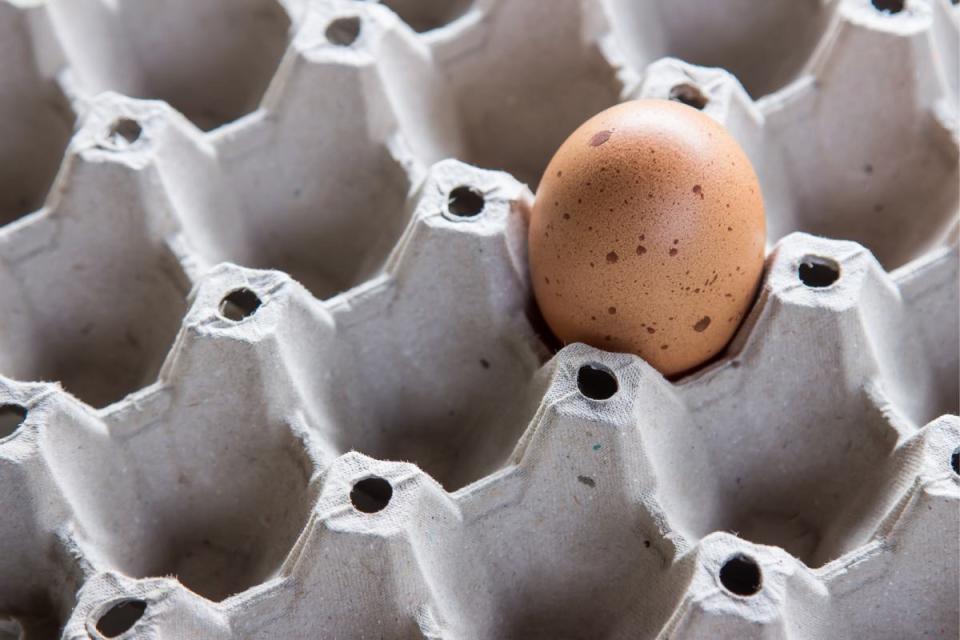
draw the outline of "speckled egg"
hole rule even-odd
[[[563,343],[583,342],[603,349],[636,353],[665,375],[676,375],[697,367],[723,350],[748,311],[764,269],[765,221],[761,191],[753,167],[740,146],[721,125],[694,108],[666,100],[640,100],[619,104],[593,117],[571,134],[554,155],[540,183],[529,225],[529,260],[535,295],[546,322]]]

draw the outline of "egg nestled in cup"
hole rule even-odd
[[[706,362],[724,349],[749,309],[763,272],[766,229],[760,185],[749,159],[731,135],[717,122],[694,108],[666,100],[639,100],[619,104],[594,116],[567,137],[550,162],[538,188],[529,226],[529,259],[534,292],[543,317],[556,336],[565,343],[582,342],[607,350],[636,353],[668,377],[686,372]]]

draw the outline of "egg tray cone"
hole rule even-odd
[[[744,3],[733,0],[437,2],[0,0],[0,406],[0,639],[519,638],[956,638],[960,630],[960,489],[957,62],[958,7],[945,0]],[[699,108],[731,130],[758,169],[767,209],[769,251],[761,290],[750,314],[722,357],[680,380],[668,381],[638,357],[574,344],[554,351],[530,296],[525,227],[538,177],[557,146],[580,122],[613,103],[638,97],[673,97]]]

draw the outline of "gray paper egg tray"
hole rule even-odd
[[[348,2],[293,0],[0,0],[0,446],[0,638],[274,639],[751,638],[956,638],[960,632],[960,481],[957,117],[959,9],[948,1],[518,0]],[[639,96],[680,99],[726,124],[752,158],[763,185],[771,244],[762,287],[752,312],[723,356],[682,380],[667,380],[639,358],[575,344],[556,350],[532,301],[526,262],[526,224],[537,180],[554,150],[579,123],[607,106]]]

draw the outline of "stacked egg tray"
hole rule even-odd
[[[0,638],[274,639],[753,638],[957,638],[960,567],[960,420],[958,414],[958,7],[947,0],[550,0],[397,0],[374,2],[288,0],[0,0],[0,532]],[[753,160],[763,188],[770,237],[763,281],[751,312],[722,356],[681,379],[666,379],[637,356],[553,342],[533,303],[526,257],[526,221],[539,177],[555,149],[582,121],[612,104],[639,97],[670,98],[702,110],[728,128]]]

